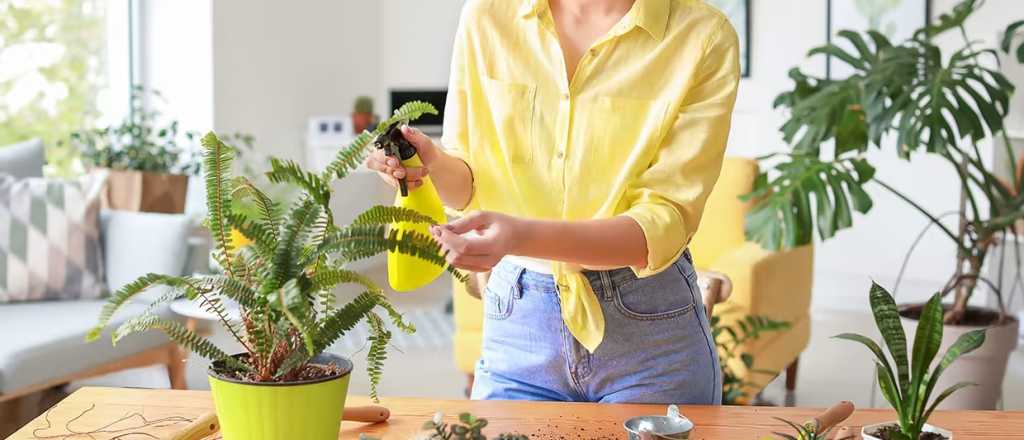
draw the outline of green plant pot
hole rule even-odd
[[[314,358],[314,363],[323,364],[334,363],[343,370],[341,374],[315,380],[287,383],[251,383],[229,378],[215,372],[214,367],[210,368],[208,375],[223,440],[337,440],[353,364],[346,359],[331,354],[322,354]]]

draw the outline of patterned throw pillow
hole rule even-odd
[[[0,175],[0,303],[43,300],[100,298],[104,291],[103,272],[99,228],[100,195],[106,176],[103,172],[72,180],[61,180],[45,178],[28,178],[20,179],[7,175]]]

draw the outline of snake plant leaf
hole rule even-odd
[[[871,351],[874,355],[878,364],[884,367],[886,374],[896,378],[896,376],[887,357],[882,349],[874,340],[862,335],[851,333],[843,333],[833,336],[833,338],[851,341],[859,343],[863,345]]]
[[[986,337],[985,330],[981,329],[968,332],[961,335],[947,350],[939,362],[935,367],[931,373],[925,389],[925,394],[930,395],[934,390],[941,375],[956,359],[965,354],[972,352],[984,344]]]
[[[914,413],[919,413],[919,409],[926,404],[927,395],[922,395],[920,391],[927,380],[927,375],[933,361],[940,347],[943,336],[943,317],[944,313],[941,301],[941,294],[935,293],[925,305],[919,318],[912,349],[911,368],[911,381],[906,405],[910,407]]]
[[[873,281],[869,294],[869,298],[873,314],[878,328],[895,363],[897,372],[897,384],[904,395],[913,390],[909,390],[909,367],[906,338],[895,301],[889,292]]]
[[[896,411],[901,420],[905,416],[905,412],[902,397],[906,395],[901,393],[896,382],[896,378],[881,364],[876,362],[876,374],[878,381],[879,387],[883,396]]]
[[[928,420],[933,412],[941,403],[943,401],[955,392],[961,389],[977,385],[975,383],[965,382],[960,382],[946,389],[938,395],[923,415],[922,420]]]

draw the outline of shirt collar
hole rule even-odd
[[[662,39],[666,29],[670,9],[669,0],[635,0],[633,7],[626,15],[624,23],[626,29],[638,26],[642,28],[658,41]],[[547,0],[524,0],[519,10],[519,16],[524,17],[534,17],[549,5]]]

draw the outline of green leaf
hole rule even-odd
[[[986,336],[985,330],[979,329],[962,334],[947,350],[939,362],[930,374],[924,393],[924,399],[925,403],[934,390],[941,375],[956,359],[963,355],[971,352],[982,346],[985,342]]]
[[[107,302],[102,308],[96,324],[87,334],[86,341],[91,342],[97,340],[101,335],[103,330],[118,310],[126,304],[133,298],[154,286],[161,285],[176,289],[187,289],[191,298],[195,297],[196,293],[192,288],[188,278],[162,275],[153,273],[149,273],[127,284],[108,298]]]
[[[421,213],[413,209],[395,206],[385,206],[379,205],[371,208],[357,216],[352,222],[353,225],[388,225],[396,223],[436,224],[435,220],[429,216]]]
[[[943,317],[944,313],[941,301],[941,294],[935,293],[926,304],[919,319],[912,350],[911,390],[915,390],[910,394],[910,401],[913,407],[924,404],[924,401],[918,401],[919,396],[916,390],[919,390],[925,380],[933,360],[937,353],[941,344],[943,335]]]
[[[204,148],[204,163],[207,203],[207,224],[213,238],[215,250],[226,257],[232,250],[230,238],[230,230],[227,224],[227,217],[232,211],[231,170],[235,151],[224,143],[211,131],[202,138],[201,143]]]
[[[247,370],[247,366],[222,351],[210,342],[192,332],[176,321],[168,320],[155,315],[142,315],[125,321],[113,334],[113,343],[115,344],[123,338],[131,334],[151,329],[158,329],[166,333],[168,337],[182,347],[207,359],[214,361],[222,361],[232,369]]]
[[[904,395],[909,391],[909,367],[906,338],[895,302],[889,292],[873,281],[869,295],[869,298],[876,324],[896,365],[899,388]]]
[[[881,364],[876,362],[876,374],[881,392],[891,406],[902,417],[904,413],[904,409],[903,402],[900,391],[890,370]]]
[[[974,386],[977,384],[966,382],[959,382],[940,393],[926,411],[921,419],[923,421],[927,421],[930,417],[932,413],[941,403],[943,401],[955,392],[966,387]]]

